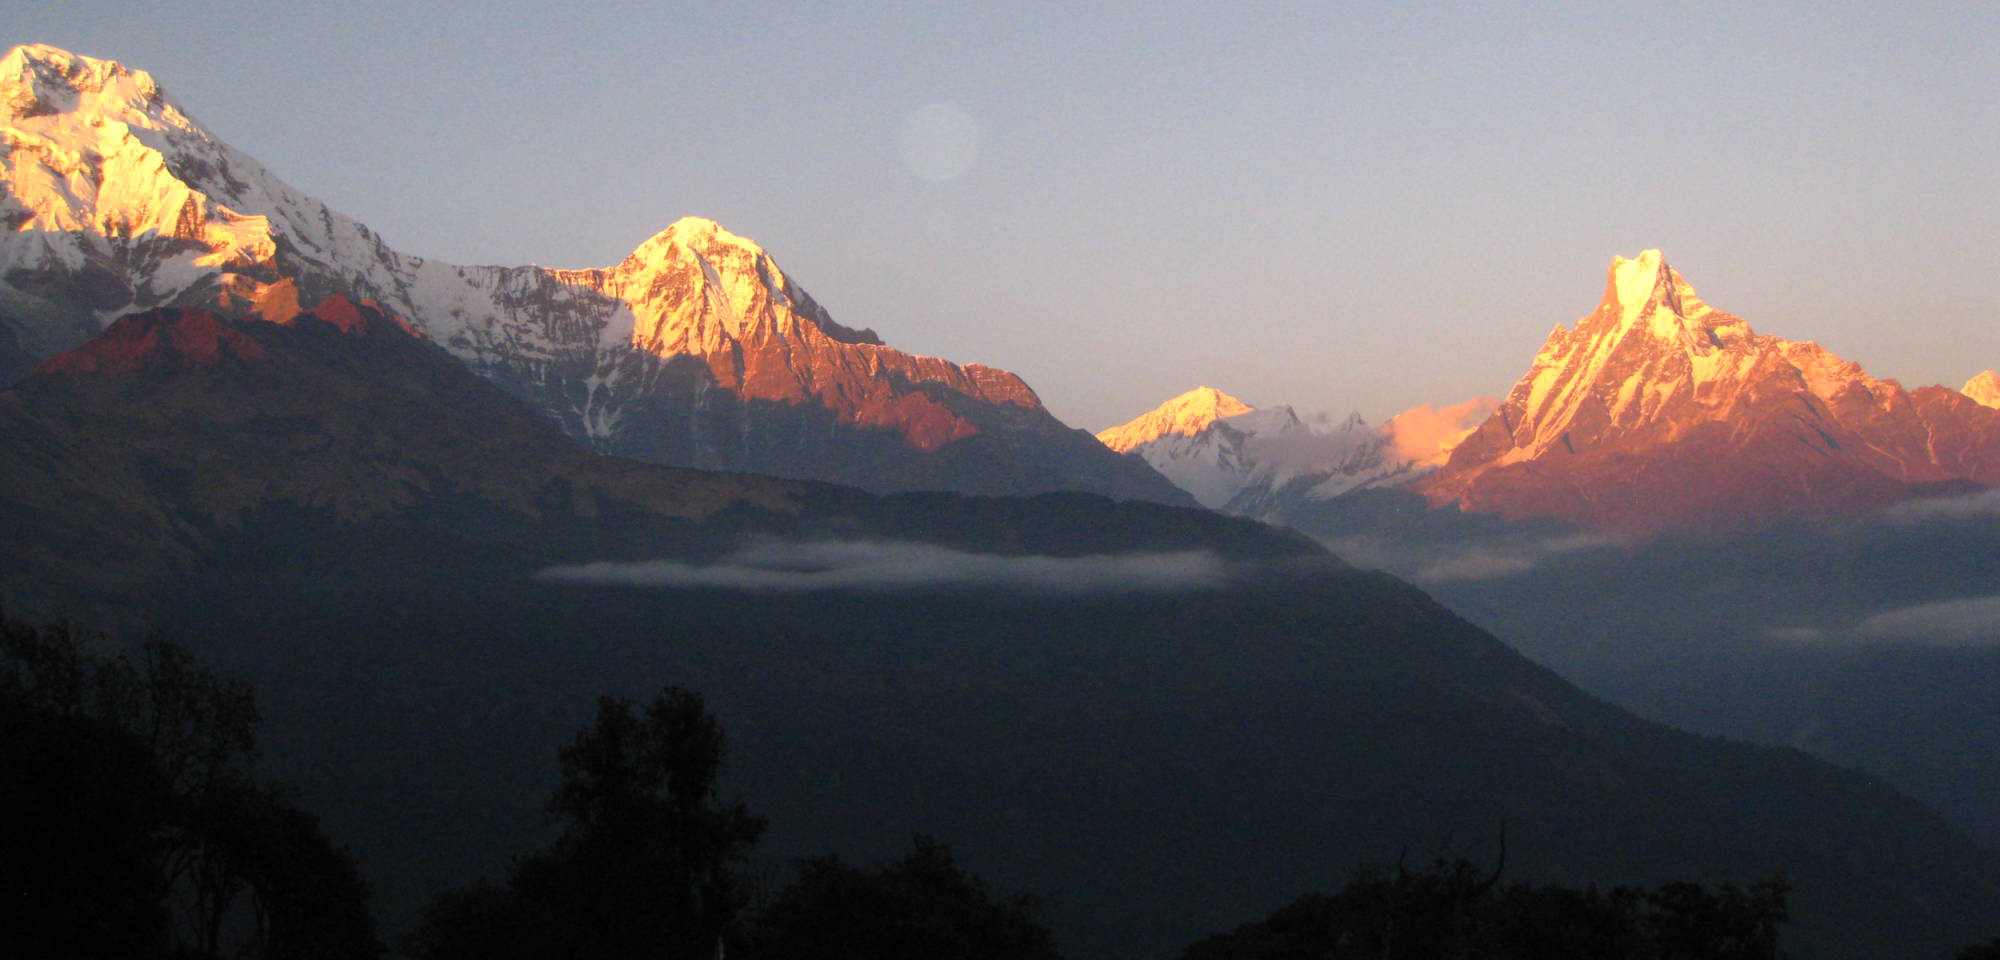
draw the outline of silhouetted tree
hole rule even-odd
[[[1744,889],[1730,884],[1673,883],[1648,891],[1623,886],[1605,890],[1522,883],[1498,884],[1499,869],[1487,870],[1464,859],[1439,857],[1425,872],[1365,870],[1335,895],[1309,894],[1258,922],[1200,940],[1186,949],[1182,960],[1448,960],[1477,957],[1488,960],[1770,960],[1780,957],[1777,932],[1785,917],[1786,885],[1773,879]]]
[[[0,770],[0,808],[9,812],[0,866],[6,929],[28,945],[61,944],[61,949],[21,951],[20,955],[145,957],[366,958],[382,953],[366,903],[369,892],[349,859],[280,791],[251,778],[257,710],[248,684],[207,672],[184,649],[150,642],[131,655],[98,652],[103,638],[64,624],[40,627],[0,617]]]
[[[466,957],[565,957],[700,958],[718,956],[747,897],[737,868],[765,826],[739,803],[720,804],[713,789],[726,753],[723,733],[696,693],[668,686],[641,711],[625,698],[602,697],[594,723],[559,753],[562,781],[550,803],[550,815],[564,829],[551,849],[517,860],[505,889],[484,885],[445,894],[433,903],[407,944],[412,954],[432,960]]]
[[[97,717],[37,711],[9,691],[0,693],[0,831],[0,953],[24,957],[144,957],[165,952],[169,923],[162,814],[169,804],[165,781],[140,737]]]
[[[2000,936],[1984,942],[1971,945],[1964,948],[1955,956],[1955,960],[2000,960]]]
[[[747,953],[761,960],[840,960],[864,956],[876,960],[1051,960],[1059,956],[1050,933],[1032,919],[1031,902],[1025,895],[996,901],[980,881],[961,872],[947,849],[930,838],[918,836],[912,852],[897,863],[875,870],[859,870],[831,856],[803,862],[796,880],[777,895],[755,923]]]
[[[1786,917],[1787,886],[1780,880],[1768,880],[1743,889],[1731,884],[1701,884],[1685,882],[1666,884],[1646,895],[1646,920],[1661,957],[1671,960],[1765,960],[1781,955],[1778,948],[1779,929]]]

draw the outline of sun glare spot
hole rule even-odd
[[[977,159],[981,132],[973,118],[957,105],[947,102],[938,102],[925,105],[913,111],[904,118],[897,136],[898,157],[910,171],[922,179],[935,182],[951,180],[965,173]]]

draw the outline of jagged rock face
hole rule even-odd
[[[896,352],[869,331],[841,327],[758,246],[698,217],[677,221],[612,268],[579,270],[461,266],[400,254],[365,227],[284,183],[247,156],[205,133],[145,72],[43,46],[16,48],[0,61],[0,129],[8,150],[0,166],[0,332],[0,376],[85,341],[122,313],[164,305],[216,307],[281,320],[333,294],[373,300],[601,452],[678,465],[826,479],[876,489],[943,488],[990,494],[1071,488],[1186,503],[1171,485],[1056,421],[1022,380],[1006,371]]]
[[[1878,380],[1815,344],[1755,334],[1744,320],[1707,306],[1655,250],[1634,259],[1615,258],[1601,305],[1572,330],[1558,326],[1502,406],[1452,453],[1444,467],[1416,485],[1433,503],[1514,516],[1552,516],[1601,530],[1641,536],[1668,530],[1757,524],[1788,516],[1853,513],[1925,491],[1998,482],[2000,462],[1982,459],[1999,411],[1987,410],[1946,389],[1920,400],[1893,380]]]
[[[1440,421],[1455,415],[1421,408],[1398,416],[1380,428],[1369,426],[1357,413],[1337,424],[1306,424],[1286,405],[1257,410],[1227,394],[1204,386],[1172,399],[1153,411],[1097,435],[1109,448],[1139,457],[1206,507],[1280,522],[1301,502],[1328,500],[1356,489],[1410,481],[1443,461],[1440,453],[1470,428],[1447,429]],[[1475,401],[1452,410],[1458,416],[1483,407]]]

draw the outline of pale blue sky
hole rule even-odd
[[[1955,385],[2000,357],[2000,4],[925,4],[495,4],[407,9],[405,4],[3,2],[0,45],[42,41],[148,70],[210,130],[412,254],[476,263],[610,264],[680,215],[701,214],[761,243],[844,324],[874,327],[892,346],[1018,371],[1068,423],[1098,430],[1201,383],[1253,402],[1385,417],[1412,404],[1505,393],[1555,322],[1570,323],[1594,307],[1610,257],[1659,246],[1709,302],[1772,334],[1819,341],[1879,376]],[[977,125],[978,153],[961,175],[936,181],[913,174],[897,150],[906,117],[942,101]]]

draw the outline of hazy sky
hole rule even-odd
[[[207,128],[407,252],[459,262],[607,266],[682,214],[705,215],[760,243],[844,325],[874,327],[892,346],[1020,372],[1062,419],[1094,431],[1202,383],[1252,402],[1385,417],[1409,405],[1505,392],[1556,322],[1572,323],[1596,304],[1610,257],[1659,246],[1711,304],[1746,317],[1757,331],[1818,341],[1879,376],[1954,385],[2000,361],[2000,4],[1044,4],[474,4],[410,10],[406,3],[0,2],[0,45],[40,41],[149,70]]]

